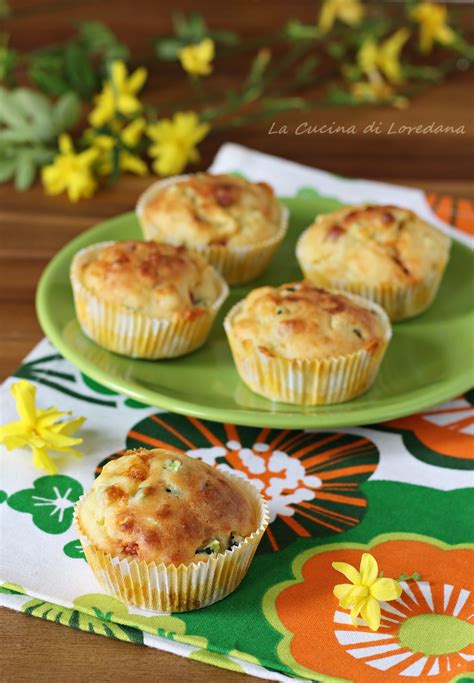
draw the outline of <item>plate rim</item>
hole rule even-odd
[[[123,378],[119,384],[104,371],[75,351],[63,340],[61,333],[45,313],[47,306],[46,301],[50,280],[59,264],[63,262],[65,255],[68,259],[93,233],[102,231],[107,224],[136,216],[135,211],[129,211],[105,220],[82,232],[62,247],[51,259],[41,274],[36,290],[35,303],[37,316],[42,330],[62,356],[91,378],[112,390],[153,407],[198,418],[247,426],[265,428],[270,427],[284,429],[315,429],[356,427],[399,419],[428,409],[439,403],[453,398],[471,389],[474,383],[474,368],[467,368],[464,376],[444,380],[441,385],[434,384],[422,400],[417,392],[404,399],[403,406],[376,406],[372,408],[372,415],[367,417],[368,407],[363,407],[347,413],[339,408],[345,403],[335,404],[335,413],[313,414],[264,413],[244,408],[224,408],[204,406],[198,403],[173,397],[158,391],[153,391]],[[465,244],[458,242],[461,248],[470,250]],[[292,197],[283,197],[282,201],[295,199]]]

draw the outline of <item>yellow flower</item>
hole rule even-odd
[[[111,79],[104,83],[101,93],[94,99],[95,107],[89,115],[89,122],[95,127],[99,127],[110,121],[115,117],[117,113],[125,116],[129,116],[140,110],[142,106],[136,95],[142,88],[147,78],[147,73],[146,69],[142,67],[137,69],[134,73],[129,76],[124,62],[117,60],[112,63],[111,70]]]
[[[364,81],[356,82],[351,84],[351,91],[354,97],[357,101],[372,104],[388,102],[399,109],[403,109],[408,106],[408,102],[407,98],[401,95],[396,95],[392,87],[381,78],[377,80]]]
[[[447,24],[447,10],[445,6],[429,2],[421,2],[412,9],[411,15],[420,25],[420,50],[425,53],[429,53],[432,50],[433,44],[436,41],[442,44],[450,44],[455,38],[455,33]]]
[[[334,587],[333,593],[339,600],[340,606],[345,609],[351,608],[351,617],[353,625],[357,626],[357,618],[359,613],[371,630],[377,631],[380,625],[380,619],[381,615],[379,601],[389,601],[399,598],[402,592],[402,588],[396,579],[379,578],[378,564],[375,558],[369,553],[364,553],[361,559],[359,571],[348,563],[340,562],[333,562],[332,567],[350,580],[352,584],[339,584]]]
[[[318,23],[319,29],[324,33],[328,32],[333,26],[337,19],[346,24],[353,26],[357,25],[361,20],[366,11],[360,0],[325,0],[320,13]]]
[[[154,143],[149,149],[150,156],[155,157],[153,168],[157,174],[166,176],[180,173],[188,163],[198,161],[200,157],[196,146],[206,136],[210,129],[209,125],[205,123],[200,123],[197,114],[193,112],[179,112],[174,115],[172,119],[164,119],[149,126],[147,131],[148,135]]]
[[[110,126],[111,130],[111,134],[101,133],[96,135],[93,129],[86,130],[86,136],[91,144],[92,148],[97,149],[99,153],[98,164],[98,171],[100,175],[109,175],[112,171],[113,166],[112,161],[113,149],[118,145],[119,151],[119,165],[121,170],[126,171],[142,176],[148,174],[148,169],[147,165],[138,155],[134,154],[132,150],[138,145],[146,127],[146,121],[142,118],[138,118],[122,129],[118,122],[111,122]]]
[[[59,138],[59,154],[55,158],[53,164],[43,167],[41,171],[42,182],[48,195],[56,195],[67,191],[69,200],[75,202],[82,198],[89,198],[94,194],[97,184],[91,169],[99,154],[98,150],[92,148],[78,154],[75,153],[70,136],[63,133]]]
[[[46,470],[49,474],[57,473],[57,468],[46,450],[50,450],[69,453],[81,458],[80,453],[71,447],[82,443],[83,438],[73,438],[69,436],[76,431],[84,422],[85,418],[81,417],[66,421],[57,421],[64,416],[71,415],[70,411],[61,411],[54,407],[46,409],[37,409],[35,404],[36,386],[25,380],[21,380],[11,387],[11,391],[16,403],[19,420],[0,427],[0,442],[4,444],[9,451],[20,447],[29,446],[33,451],[33,465],[38,468]]]
[[[215,55],[215,47],[214,42],[211,38],[206,38],[196,45],[189,45],[181,49],[179,53],[181,64],[184,70],[193,75],[209,75],[212,71],[212,61]]]
[[[379,46],[372,40],[365,41],[359,51],[357,57],[358,63],[361,69],[368,75],[376,69],[380,69],[389,81],[396,84],[403,81],[400,60],[400,54],[404,45],[408,39],[410,34],[409,29],[403,28],[397,31]]]

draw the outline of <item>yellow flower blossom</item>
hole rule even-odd
[[[154,157],[153,168],[156,173],[163,176],[178,174],[185,168],[188,163],[198,161],[200,157],[196,146],[206,136],[210,129],[208,124],[199,122],[198,114],[192,112],[179,112],[174,115],[172,119],[164,119],[148,126],[147,134],[154,143],[149,149],[150,156]]]
[[[92,170],[92,166],[99,156],[99,151],[95,149],[89,149],[80,153],[75,153],[70,136],[63,133],[59,138],[59,153],[55,158],[52,164],[41,168],[41,178],[47,194],[56,195],[66,191],[70,201],[75,202],[82,198],[88,198],[92,196],[97,186]]]
[[[438,42],[445,45],[451,43],[455,38],[455,33],[447,24],[447,11],[446,6],[429,2],[421,2],[412,9],[411,14],[414,20],[420,24],[420,52],[427,53],[431,52],[434,42]]]
[[[408,106],[408,102],[407,98],[401,95],[397,95],[392,87],[381,78],[380,79],[356,82],[351,84],[351,93],[357,101],[372,104],[388,102],[399,109],[403,109]]]
[[[215,55],[215,45],[213,40],[209,38],[205,38],[199,43],[195,45],[188,45],[180,50],[179,55],[181,64],[184,70],[193,75],[197,75],[201,76],[208,75],[212,72],[212,61]]]
[[[61,411],[54,407],[43,409],[36,408],[36,386],[25,380],[21,380],[10,387],[16,404],[19,420],[0,427],[0,443],[4,443],[7,449],[11,450],[26,446],[31,447],[33,452],[33,466],[45,470],[50,474],[57,473],[57,467],[48,454],[48,450],[69,453],[81,458],[81,454],[71,447],[82,443],[83,438],[74,438],[70,436],[84,423],[85,418],[81,417],[66,421],[59,421],[64,415],[71,415],[70,411]]]
[[[333,593],[339,600],[340,606],[345,609],[351,608],[351,617],[353,625],[357,627],[357,618],[360,614],[371,630],[375,631],[379,630],[381,615],[379,601],[389,601],[397,599],[401,596],[402,588],[397,580],[379,577],[378,565],[376,560],[370,553],[364,553],[361,559],[359,571],[348,563],[340,562],[333,562],[332,567],[343,574],[352,583],[348,584],[339,584],[334,587]]]
[[[137,118],[122,129],[117,121],[110,124],[111,134],[102,133],[96,134],[93,129],[86,130],[86,136],[90,143],[93,149],[97,149],[99,153],[98,164],[98,171],[100,175],[109,175],[112,171],[113,166],[112,159],[113,150],[118,144],[119,150],[119,165],[121,170],[126,171],[142,176],[148,174],[148,169],[147,165],[138,155],[134,154],[132,150],[138,145],[143,134],[146,128],[146,121],[142,118]]]
[[[410,34],[409,29],[403,28],[397,31],[380,45],[371,40],[365,41],[359,51],[357,57],[358,63],[361,69],[368,75],[375,70],[379,69],[391,83],[397,84],[403,81],[400,59],[400,54],[404,45],[408,39]]]
[[[134,73],[129,76],[124,62],[117,60],[112,63],[110,80],[105,82],[101,92],[94,98],[95,106],[89,116],[89,122],[95,127],[100,127],[111,120],[118,114],[129,116],[141,110],[142,106],[136,95],[142,89],[147,77],[147,70],[142,67],[137,69]]]
[[[348,25],[354,26],[360,23],[365,13],[365,8],[360,0],[325,0],[320,12],[318,23],[318,27],[323,33],[327,33],[333,26],[337,19]]]

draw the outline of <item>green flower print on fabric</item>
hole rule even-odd
[[[117,392],[116,392],[101,384],[86,375],[81,372],[81,376],[85,384],[91,389],[98,393],[105,395],[114,396],[118,396]],[[138,401],[130,398],[125,398],[124,403],[127,407],[141,409],[149,407],[148,405]]]
[[[7,500],[8,496],[8,495],[5,491],[1,490],[0,491],[0,504],[1,504]]]
[[[32,599],[22,606],[21,611],[27,614],[38,617],[57,623],[82,630],[99,634],[109,637],[140,644],[143,644],[143,634],[141,630],[127,626],[110,622],[107,618],[91,615],[78,610],[59,606],[52,603],[37,599]]]
[[[119,624],[122,628],[126,627],[135,629],[170,638],[175,634],[184,635],[186,627],[184,622],[178,618],[166,615],[149,617],[131,613],[125,605],[115,598],[104,594],[86,594],[74,600],[73,605],[82,612],[111,624]]]
[[[34,481],[34,488],[18,491],[8,498],[8,505],[17,511],[31,514],[35,525],[44,532],[51,534],[61,534],[68,530],[72,522],[74,505],[83,493],[83,488],[81,484],[71,477],[63,475],[42,476]]]
[[[77,539],[64,545],[63,552],[69,557],[73,559],[81,559],[86,560],[85,554],[81,542]]]
[[[25,594],[25,589],[21,586],[17,584],[7,582],[0,585],[0,594],[12,594],[16,595],[20,594]]]

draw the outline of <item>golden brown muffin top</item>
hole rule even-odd
[[[419,282],[435,269],[444,268],[448,257],[450,238],[420,218],[411,210],[389,205],[365,205],[347,207],[318,217],[313,225],[304,232],[297,246],[297,259],[333,279],[351,282],[363,282],[368,285],[393,284],[405,285]]]
[[[103,552],[151,562],[179,565],[204,560],[237,544],[256,530],[258,522],[255,503],[225,475],[205,463],[182,452],[163,449],[138,449],[125,452],[123,456],[107,463],[79,506],[79,523],[88,539]]]
[[[378,306],[361,298],[329,291],[303,282],[293,282],[275,288],[263,287],[253,290],[231,313],[228,319],[234,333],[245,344],[251,344],[270,357],[278,356],[290,359],[320,359],[345,355],[364,350],[374,350],[389,335],[390,327],[385,312]]]
[[[204,313],[216,300],[225,286],[223,280],[209,264],[198,255],[188,253],[185,248],[160,243],[128,240],[96,245],[98,249],[86,250],[80,276],[82,284],[99,299],[156,317],[166,317],[177,312],[185,316],[196,316]]]
[[[267,183],[252,183],[242,178],[229,175],[213,175],[206,173],[199,173],[171,184],[158,191],[154,197],[144,206],[144,217],[156,227],[161,235],[169,237],[172,242],[193,245],[220,245],[230,247],[249,245],[273,237],[280,227],[280,208],[272,189]]]

